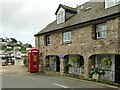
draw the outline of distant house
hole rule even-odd
[[[105,0],[105,2],[88,2],[75,8],[60,4],[55,13],[56,17],[56,20],[51,23],[42,30],[36,34],[35,35],[35,44],[36,48],[38,48],[42,54],[42,57],[47,68],[51,68],[53,70],[63,73],[75,74],[83,76],[86,78],[91,78],[89,77],[95,78],[94,74],[104,76],[100,78],[100,79],[104,80],[108,80],[116,82],[120,82],[120,4],[120,0]],[[99,79],[96,75],[97,79]]]

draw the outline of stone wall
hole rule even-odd
[[[93,39],[92,36],[93,29],[92,25],[85,26],[83,27],[77,28],[71,31],[72,42],[68,44],[63,43],[62,40],[62,32],[55,32],[49,33],[51,36],[51,44],[50,46],[46,46],[45,43],[45,35],[41,35],[40,38],[40,43],[39,48],[40,52],[42,52],[44,57],[46,57],[48,55],[55,55],[60,56],[61,54],[64,58],[65,55],[72,54],[78,54],[84,57],[85,63],[84,62],[85,68],[85,76],[88,76],[89,68],[89,58],[91,55],[98,54],[118,54],[118,49],[120,46],[118,43],[120,43],[120,40],[118,36],[119,36],[118,29],[120,22],[119,23],[119,18],[117,18],[110,20],[106,21],[107,27],[107,37],[105,39],[101,39],[97,40]],[[37,43],[36,46],[37,47],[38,47]]]
[[[39,36],[35,37],[35,47],[38,48],[38,37]]]
[[[44,37],[45,37],[44,35],[40,36],[40,46],[39,44],[40,51],[43,51],[41,52],[45,54],[44,55],[50,54],[51,55],[56,55],[57,53],[58,57],[60,55],[64,55],[62,56],[69,54],[79,54],[85,57],[86,55],[91,56],[92,54],[101,53],[116,53],[117,55],[118,51],[118,35],[119,37],[118,32],[118,20],[117,18],[112,20],[107,21],[107,37],[105,39],[101,39],[97,40],[92,39],[92,29],[93,31],[92,25],[87,26],[79,28],[80,29],[75,29],[71,32],[72,38],[72,43],[68,44],[63,43],[62,40],[62,34],[61,32],[55,33],[50,33],[51,35],[51,44],[50,46],[46,46],[45,44]]]

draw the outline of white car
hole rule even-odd
[[[16,56],[15,58],[17,59],[21,59],[21,56]]]

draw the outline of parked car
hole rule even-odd
[[[9,64],[10,62],[12,66],[13,64],[14,66],[15,62],[12,58],[12,56],[8,55],[4,56],[6,57],[2,57],[2,66],[5,66]]]

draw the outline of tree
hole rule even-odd
[[[21,46],[21,51],[26,51],[26,47],[25,46]]]
[[[5,42],[5,39],[2,38],[2,42]]]
[[[17,43],[17,40],[13,38],[9,38],[12,40],[12,43]]]
[[[10,44],[7,44],[5,49],[6,51],[10,51],[13,50],[14,45]]]
[[[26,48],[32,48],[32,45],[27,43],[25,45]]]
[[[1,50],[5,50],[6,49],[6,45],[2,45],[2,46]]]
[[[32,48],[32,45],[30,44],[28,44],[28,48]]]

